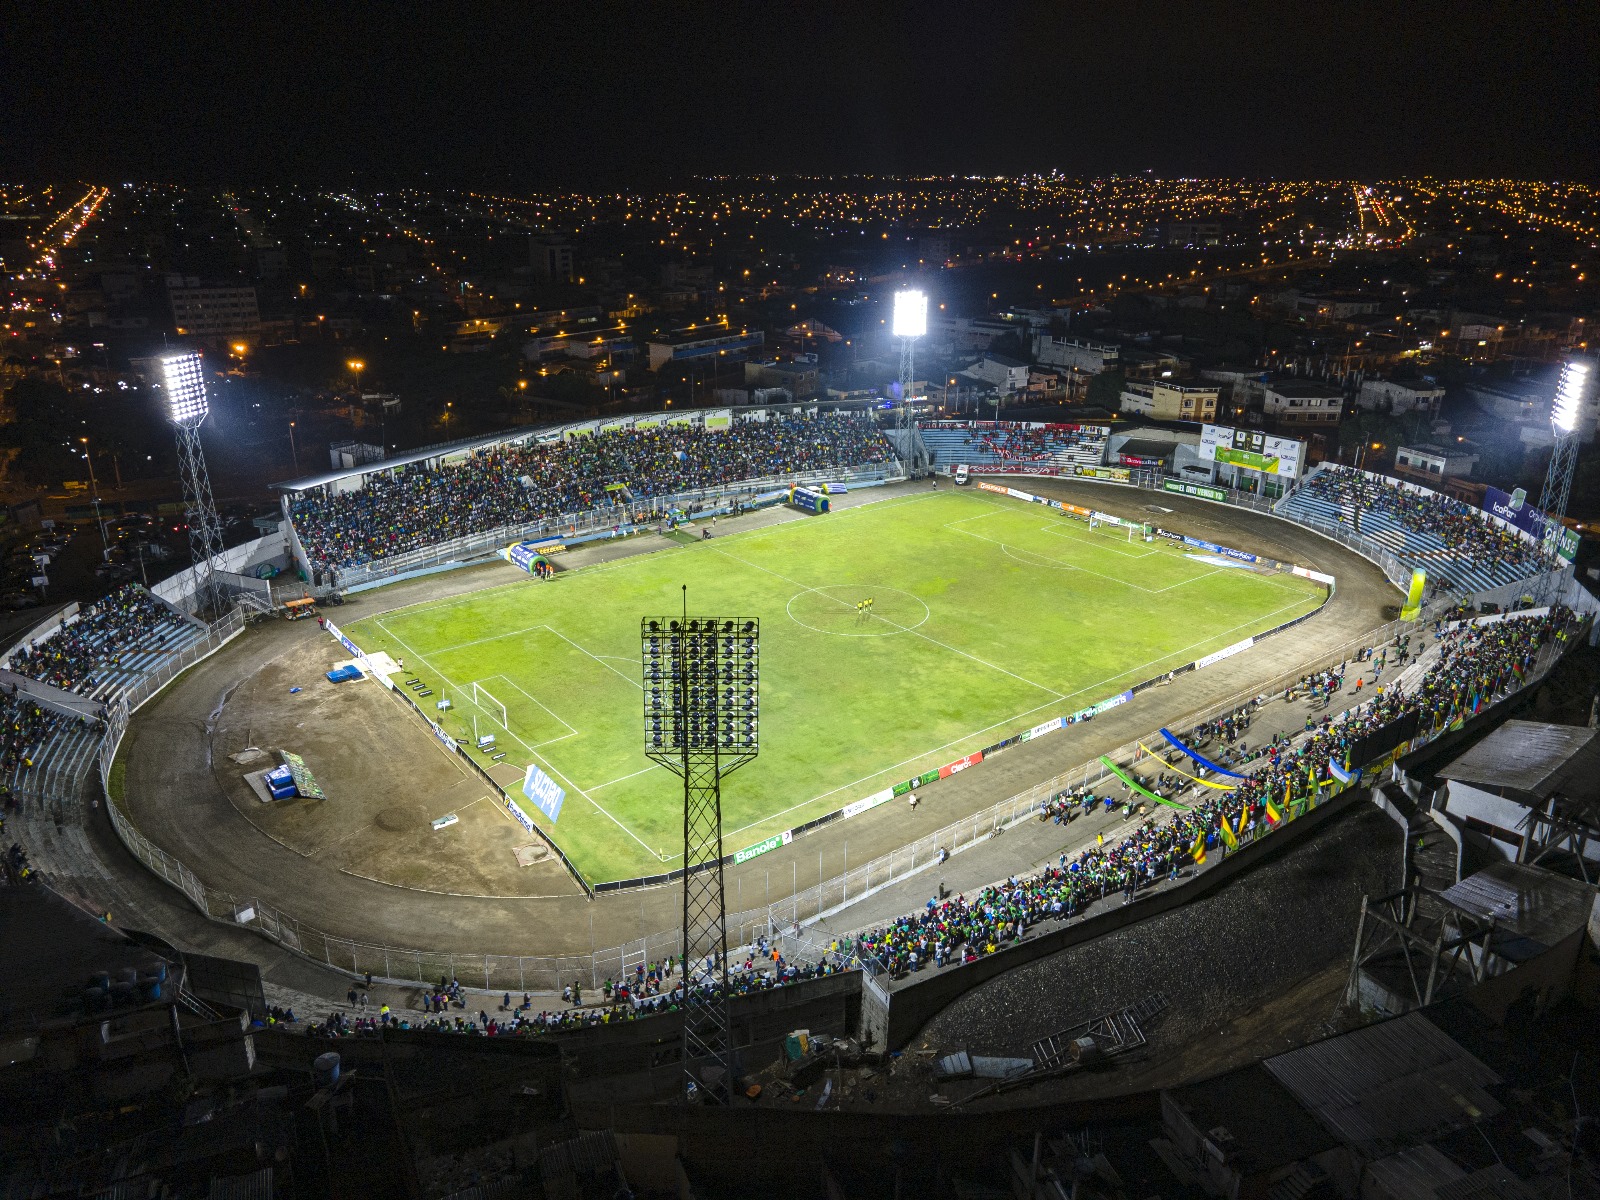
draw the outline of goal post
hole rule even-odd
[[[471,684],[473,702],[482,710],[492,717],[497,717],[502,728],[510,733],[507,707],[477,681]]]

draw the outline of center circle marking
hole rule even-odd
[[[805,589],[791,597],[786,606],[786,613],[796,624],[816,632],[843,637],[886,637],[910,632],[930,619],[931,612],[926,603],[913,594],[900,589],[866,584],[837,584]],[[870,597],[878,604],[889,602],[885,612],[878,614],[858,614],[855,608],[856,602]],[[899,614],[903,614],[909,619],[901,620]]]

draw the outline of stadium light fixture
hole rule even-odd
[[[1552,410],[1552,425],[1557,433],[1570,434],[1576,431],[1581,415],[1581,411],[1588,389],[1590,370],[1589,364],[1577,361],[1568,361],[1562,370]]]
[[[927,330],[927,315],[928,301],[925,293],[915,288],[896,292],[894,298],[892,325],[892,334],[897,337],[912,338],[924,336]]]
[[[196,428],[203,422],[208,412],[208,406],[201,355],[196,352],[165,356],[160,360],[166,393],[168,417],[173,424],[186,428]]]

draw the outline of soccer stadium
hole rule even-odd
[[[227,606],[207,611],[192,570],[47,621],[9,652],[5,764],[31,866],[84,906],[224,948],[241,935],[352,979],[350,1001],[304,1025],[324,1039],[408,1032],[574,1038],[615,1022],[645,1021],[633,1043],[582,1042],[579,1073],[638,1073],[648,1094],[673,1092],[682,1014],[716,995],[734,1006],[737,1055],[754,1062],[782,1029],[824,1030],[877,1053],[956,1039],[989,982],[1142,920],[1153,945],[1211,954],[1203,937],[1159,931],[1241,893],[1226,880],[1288,862],[1328,876],[1334,906],[1396,881],[1361,848],[1407,817],[1355,802],[1389,794],[1385,780],[1539,684],[1592,629],[1596,602],[1566,574],[1546,579],[1551,542],[1531,517],[1518,523],[1408,483],[1327,463],[1306,468],[1293,445],[1224,474],[1230,430],[1210,435],[1212,481],[1112,464],[1109,427],[1065,423],[926,421],[842,405],[666,413],[515,430],[284,482],[281,529],[227,552],[216,573]],[[697,743],[686,698],[662,708],[662,681],[691,695],[688,662],[654,650],[678,621],[743,643],[740,672],[707,675],[732,716]],[[984,1028],[1048,1074],[1064,1060],[1060,1012],[1053,1006]],[[694,744],[723,755],[712,840],[694,842],[691,791],[672,767]],[[727,953],[682,957],[693,896],[711,896]],[[1073,1007],[1125,1001],[1140,972],[1108,966]],[[1105,1027],[1155,1020],[1168,1001],[1151,996]],[[404,997],[404,1012],[361,1008],[357,988]],[[288,1013],[297,994],[276,983],[272,1010]],[[107,871],[119,855],[144,872]]]

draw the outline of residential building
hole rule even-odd
[[[1027,390],[1029,377],[1029,364],[1000,355],[987,354],[959,373],[975,381],[985,383],[1003,393],[1013,393]]]
[[[759,389],[785,389],[793,399],[807,399],[819,391],[819,374],[814,355],[807,355],[812,361],[787,362],[769,361],[765,362],[747,361],[744,365],[744,382],[749,387]]]
[[[203,338],[258,333],[261,323],[256,288],[252,285],[206,285],[194,276],[169,275],[166,279],[175,330],[181,335]]]
[[[1526,445],[1551,445],[1549,424],[1556,381],[1544,382],[1525,377],[1495,382],[1477,382],[1468,385],[1467,392],[1478,407],[1503,422],[1530,427],[1519,434]],[[1585,444],[1594,440],[1600,415],[1600,388],[1592,386],[1580,407],[1577,432]]]
[[[540,330],[523,343],[523,355],[528,360],[537,361],[559,354],[564,354],[586,359],[605,358],[620,362],[631,358],[635,350],[634,336],[621,326],[605,328],[584,328],[565,330]]]
[[[532,236],[529,242],[529,263],[534,277],[542,281],[559,282],[570,282],[573,277],[573,248],[562,237]]]
[[[1191,247],[1216,246],[1222,240],[1222,229],[1220,221],[1182,221],[1167,223],[1164,228],[1164,241],[1168,246]]]
[[[1446,390],[1430,380],[1389,380],[1373,378],[1364,380],[1355,400],[1356,406],[1366,411],[1390,412],[1397,415],[1422,411],[1436,418]]]
[[[1270,381],[1263,384],[1263,410],[1269,422],[1293,426],[1337,426],[1342,418],[1343,390],[1337,385],[1304,378],[1293,378]]]
[[[1118,369],[1120,362],[1120,348],[1114,344],[1096,343],[1083,339],[1054,337],[1047,333],[1039,333],[1034,336],[1032,349],[1034,360],[1041,365],[1069,368],[1091,374]]]
[[[650,369],[657,370],[669,362],[698,359],[710,357],[742,358],[748,350],[764,343],[764,334],[758,330],[736,329],[724,324],[697,329],[689,329],[652,337],[646,342]]]
[[[1191,386],[1160,380],[1133,380],[1124,384],[1120,405],[1122,411],[1157,420],[1216,422],[1220,390],[1217,386]]]
[[[1395,466],[1398,475],[1431,486],[1446,478],[1468,477],[1480,456],[1460,449],[1431,444],[1397,447]]]

